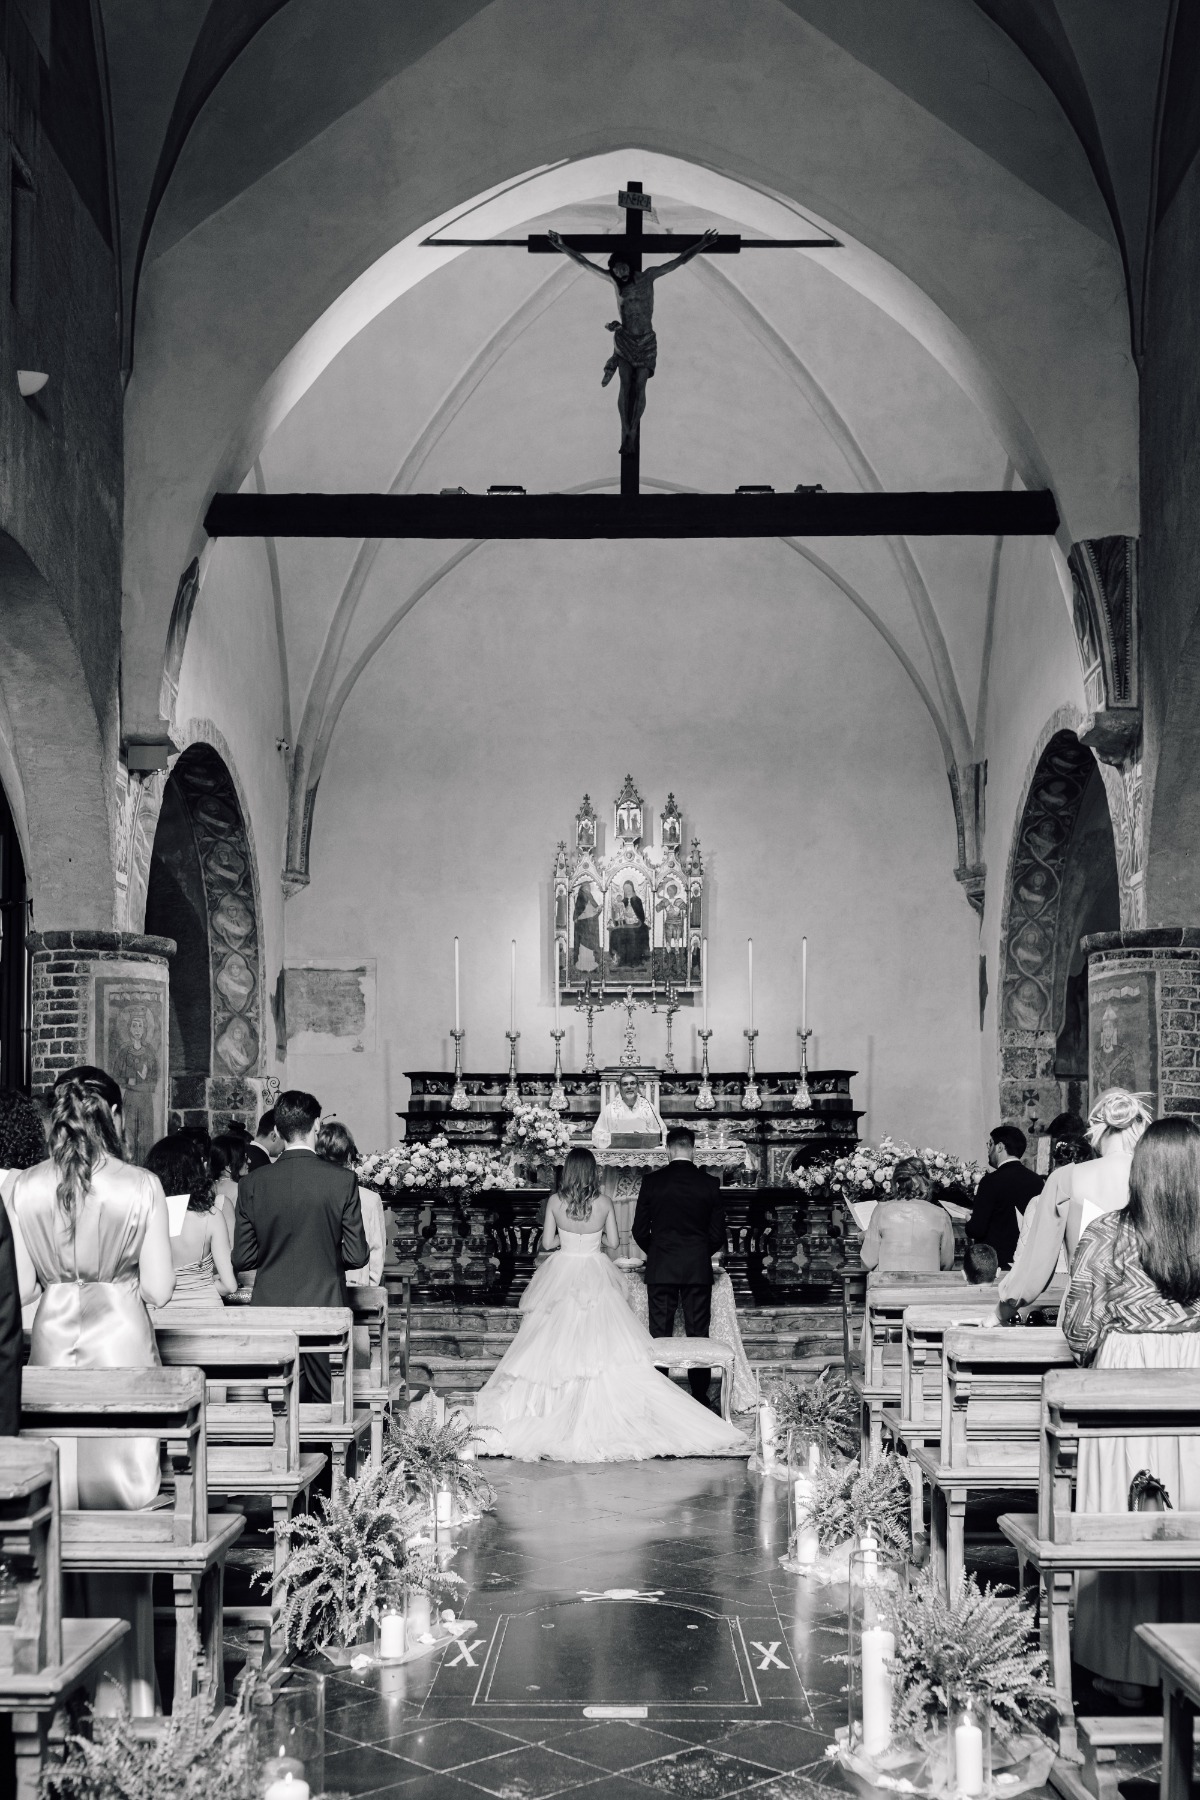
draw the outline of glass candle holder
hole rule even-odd
[[[869,1545],[852,1553],[849,1562],[848,1647],[849,1748],[872,1758],[883,1754],[892,1743],[892,1679],[889,1665],[895,1653],[895,1638],[890,1622],[892,1603],[899,1597],[907,1583],[907,1562]]]
[[[992,1794],[992,1758],[989,1708],[979,1694],[960,1690],[952,1695],[948,1718],[947,1765],[948,1777],[947,1792],[957,1800],[980,1800]]]
[[[757,1411],[757,1426],[758,1448],[761,1462],[764,1469],[774,1467],[777,1457],[776,1441],[777,1433],[777,1423],[774,1405],[768,1400],[760,1400]]]
[[[439,1531],[449,1530],[453,1524],[454,1514],[454,1498],[453,1491],[449,1484],[443,1483],[436,1490],[434,1503],[435,1529]]]
[[[406,1628],[404,1612],[401,1608],[390,1607],[381,1614],[379,1622],[379,1653],[381,1660],[388,1661],[396,1660],[404,1655],[406,1647]]]
[[[276,1687],[262,1680],[254,1689],[253,1714],[260,1800],[310,1800],[324,1791],[325,1715],[325,1676],[315,1671],[292,1668]]]
[[[789,1561],[802,1567],[811,1567],[819,1557],[819,1543],[815,1529],[801,1519],[812,1490],[813,1478],[820,1460],[818,1447],[798,1433],[789,1431],[787,1441],[788,1544]]]
[[[406,1625],[405,1630],[407,1647],[412,1648],[432,1629],[432,1605],[429,1595],[415,1590],[408,1590],[406,1597]]]

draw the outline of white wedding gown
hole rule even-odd
[[[484,1454],[506,1456],[522,1461],[613,1462],[664,1456],[745,1455],[750,1447],[744,1437],[653,1367],[651,1336],[629,1307],[624,1280],[601,1250],[602,1233],[563,1234],[560,1247],[535,1274],[519,1303],[523,1318],[518,1334],[476,1399],[475,1418],[485,1440]]]

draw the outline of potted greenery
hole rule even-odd
[[[776,1434],[791,1440],[792,1462],[808,1465],[810,1447],[815,1446],[821,1463],[855,1457],[859,1449],[861,1400],[854,1386],[837,1368],[824,1368],[812,1382],[804,1383],[794,1379],[781,1378],[764,1389],[764,1397],[773,1405]]]
[[[873,1538],[881,1555],[906,1557],[910,1549],[910,1489],[907,1475],[899,1459],[887,1455],[865,1465],[818,1463],[811,1469],[796,1505],[796,1529],[815,1534],[817,1553],[813,1562],[802,1565],[793,1560],[792,1548],[779,1562],[791,1571],[807,1573],[819,1585],[849,1582],[849,1558],[864,1536]]]
[[[888,1663],[891,1691],[891,1727],[889,1748],[869,1757],[848,1747],[848,1733],[840,1733],[832,1755],[865,1783],[961,1800],[995,1791],[1013,1795],[1046,1782],[1055,1746],[1037,1722],[1054,1716],[1055,1700],[1031,1608],[1009,1592],[966,1579],[948,1599],[941,1594],[931,1571],[926,1571],[910,1588],[880,1598],[893,1647]]]
[[[426,1515],[422,1506],[410,1500],[391,1472],[384,1469],[347,1482],[343,1495],[318,1501],[320,1510],[296,1517],[279,1529],[291,1547],[279,1572],[260,1578],[281,1601],[279,1623],[288,1648],[319,1652],[335,1666],[346,1666],[356,1653],[372,1653],[375,1626],[382,1613],[402,1607],[405,1590],[437,1595],[461,1586],[459,1577],[439,1570],[434,1560],[417,1547]]]
[[[392,1480],[401,1481],[411,1499],[423,1498],[437,1519],[438,1495],[443,1495],[442,1507],[452,1509],[452,1517],[442,1523],[460,1523],[492,1508],[495,1498],[490,1484],[474,1457],[475,1447],[484,1440],[466,1416],[452,1413],[440,1423],[434,1409],[420,1404],[390,1417],[384,1448],[384,1466]]]

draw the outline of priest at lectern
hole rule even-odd
[[[665,1140],[665,1130],[660,1116],[647,1097],[642,1094],[638,1078],[631,1071],[621,1075],[618,1095],[602,1109],[591,1134],[593,1146],[601,1150],[629,1150],[633,1152],[662,1148]]]

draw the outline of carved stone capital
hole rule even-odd
[[[948,772],[955,814],[958,855],[955,877],[962,887],[973,910],[982,918],[985,898],[986,865],[982,857],[985,821],[986,760],[964,765],[954,765]]]
[[[1067,557],[1073,581],[1073,616],[1088,706],[1095,714],[1123,710],[1140,712],[1138,542],[1134,537],[1113,536],[1076,542]]]
[[[984,911],[986,891],[986,863],[959,866],[954,872],[955,878],[963,889],[969,904],[982,920]]]
[[[1142,724],[1140,709],[1107,709],[1093,713],[1078,734],[1081,742],[1093,750],[1101,762],[1119,767],[1140,756]]]

